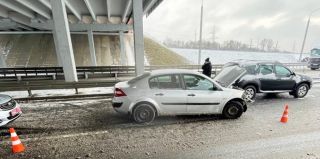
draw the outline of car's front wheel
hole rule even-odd
[[[244,93],[246,98],[252,100],[255,98],[256,94],[257,91],[255,86],[251,85],[249,85],[245,87],[244,90],[245,92]]]
[[[135,107],[133,111],[132,116],[135,122],[140,123],[149,123],[153,121],[155,119],[156,115],[156,111],[150,104],[146,103],[143,103],[139,104]]]
[[[223,110],[223,117],[227,118],[228,119],[234,119],[239,118],[242,114],[244,110],[243,111],[243,107],[241,103],[236,101],[230,101],[232,102],[228,102],[225,106]]]
[[[294,92],[293,95],[295,98],[302,98],[307,95],[309,88],[309,86],[305,83],[303,83],[299,85]]]

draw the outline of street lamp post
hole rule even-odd
[[[304,48],[305,43],[307,35],[310,22],[310,19],[313,13],[315,13],[315,12],[320,10],[320,8],[319,8],[317,9],[316,9],[311,12],[310,12],[307,23],[305,32],[304,37],[302,44],[302,47],[300,52],[299,61],[301,61],[302,55]]]
[[[200,22],[200,31],[199,46],[198,61],[198,65],[201,65],[201,58],[202,44],[202,30],[203,16],[203,0],[202,0],[201,9],[201,15],[200,19],[201,17]]]

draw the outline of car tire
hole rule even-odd
[[[304,83],[303,83],[299,85],[294,92],[293,96],[296,98],[302,98],[307,95],[309,88],[308,84]]]
[[[155,119],[156,115],[156,110],[150,104],[146,103],[142,103],[135,106],[135,108],[133,110],[132,116],[135,122],[142,124],[143,123],[149,123],[153,121]]]
[[[247,98],[251,100],[253,100],[255,98],[257,91],[256,87],[252,85],[249,85],[244,88],[244,90],[246,95],[246,99]]]
[[[242,114],[244,110],[243,111],[243,107],[241,103],[236,101],[230,101],[232,102],[228,102],[225,106],[222,113],[223,117],[229,119],[234,119],[239,118]]]
[[[316,68],[311,68],[311,70],[316,70]]]

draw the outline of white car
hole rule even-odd
[[[21,116],[22,112],[18,103],[13,99],[10,96],[6,95],[0,94],[0,126],[3,126],[15,120]]]
[[[239,71],[231,77],[224,75],[217,76],[214,80],[195,71],[176,69],[168,69],[166,70],[156,70],[142,75],[125,82],[116,83],[114,90],[114,97],[112,101],[113,108],[119,113],[130,115],[138,123],[148,123],[153,121],[155,117],[166,115],[184,115],[207,114],[222,114],[225,118],[234,119],[239,117],[246,111],[247,107],[244,97],[244,91],[242,90],[227,88],[235,81],[231,80],[242,75],[244,72]],[[222,87],[216,80],[221,82],[225,78],[224,85],[226,87]],[[228,80],[228,85],[225,84]]]

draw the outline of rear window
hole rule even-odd
[[[246,73],[249,74],[255,74],[257,70],[257,65],[248,65],[243,67],[246,69]]]
[[[132,84],[140,80],[149,76],[151,74],[148,72],[146,73],[145,73],[132,79],[128,81],[128,84]]]
[[[153,77],[149,79],[149,87],[152,89],[182,89],[182,85],[181,84],[179,75],[173,74],[171,75],[162,75]]]

